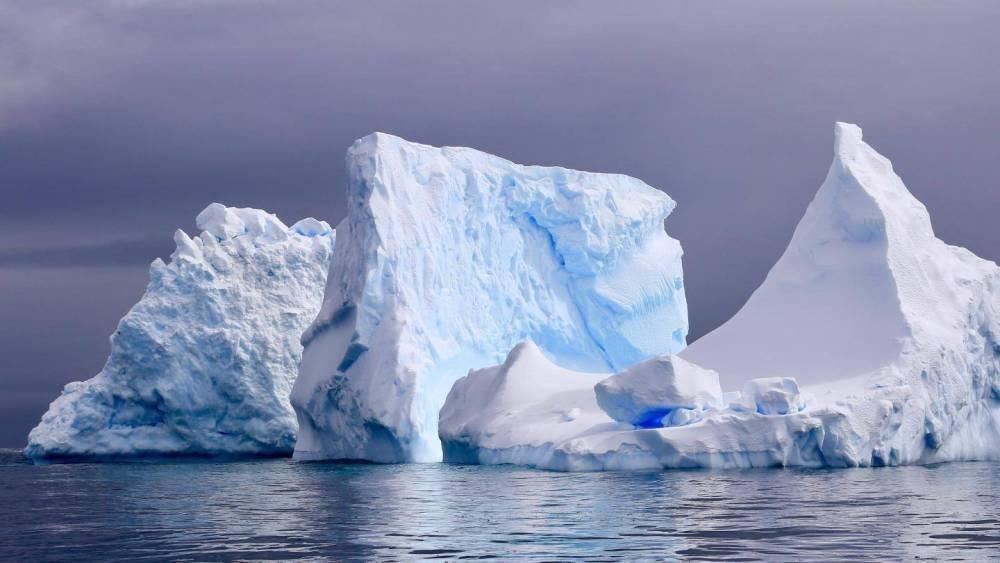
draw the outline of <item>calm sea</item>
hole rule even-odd
[[[250,560],[319,560],[510,559],[583,561],[700,559],[711,560],[1000,560],[1000,463],[962,463],[937,466],[847,470],[789,470],[564,474],[509,467],[474,467],[437,464],[394,466],[295,463],[285,459],[252,461],[165,461],[144,463],[31,465],[15,450],[0,450],[0,561],[58,560],[189,561]]]

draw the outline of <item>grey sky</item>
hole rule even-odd
[[[143,292],[148,262],[172,251],[171,232],[179,226],[191,231],[195,214],[211,201],[266,208],[290,222],[309,214],[336,223],[343,215],[343,151],[356,138],[378,129],[424,143],[472,146],[521,162],[625,173],[665,190],[680,203],[667,228],[683,245],[693,335],[700,335],[736,311],[781,251],[830,164],[833,120],[853,121],[864,127],[866,139],[891,159],[913,193],[928,205],[940,237],[990,259],[1000,259],[996,165],[1000,160],[1000,76],[995,59],[1000,49],[1000,2],[502,2],[278,2],[126,1],[64,2],[0,0],[0,446],[17,446],[65,381],[91,377],[102,365],[116,321]]]

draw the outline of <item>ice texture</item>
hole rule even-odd
[[[592,375],[510,360],[501,367],[473,372],[458,382],[443,409],[440,429],[447,461],[470,463],[515,463],[560,470],[599,470],[652,468],[802,466],[856,467],[1000,458],[1000,267],[935,238],[927,209],[910,194],[888,161],[864,142],[859,127],[839,122],[836,127],[834,159],[829,173],[796,229],[788,247],[760,287],[733,318],[680,353],[682,358],[717,372],[729,404],[707,410],[694,422],[648,429],[624,427],[602,411],[588,392],[594,384]],[[572,420],[556,419],[556,413],[578,408]],[[501,378],[505,386],[502,394],[492,391]],[[525,400],[511,405],[511,396]]]
[[[664,220],[676,205],[668,196],[638,180],[623,175],[590,173],[551,167],[523,166],[469,148],[429,147],[377,132],[356,142],[347,153],[349,215],[337,228],[339,238],[320,313],[302,337],[306,352],[291,396],[300,426],[295,452],[296,459],[362,459],[382,462],[439,461],[438,413],[454,381],[472,369],[501,363],[514,344],[529,338],[558,364],[578,370],[611,372],[657,355],[676,352],[686,346],[687,320],[679,243],[664,232]]]
[[[275,215],[256,209],[231,208],[213,203],[196,217],[200,235],[191,238],[179,229],[175,234],[176,249],[167,264],[157,258],[151,265],[149,286],[139,302],[123,317],[111,339],[111,354],[103,370],[92,379],[68,384],[30,434],[26,454],[33,458],[226,454],[275,455],[292,453],[297,425],[288,399],[302,351],[299,336],[318,311],[334,245],[334,233],[327,223],[307,218],[289,229]]]
[[[758,378],[747,381],[744,385],[741,398],[745,407],[760,414],[771,415],[784,415],[799,412],[805,408],[804,397],[801,395],[797,380],[790,377],[774,377],[772,378]]]
[[[609,374],[577,372],[560,367],[547,358],[535,343],[526,341],[516,345],[500,365],[472,371],[454,384],[440,413],[440,437],[443,444],[444,460],[451,463],[518,464],[557,469],[553,460],[554,446],[568,442],[581,435],[631,430],[633,425],[614,421],[597,405],[594,387]]]
[[[598,383],[595,387],[597,404],[614,420],[642,427],[660,427],[671,424],[674,420],[688,422],[700,411],[722,405],[722,392],[717,374],[686,361],[676,356],[660,356],[635,365]],[[678,411],[694,411],[688,413]]]

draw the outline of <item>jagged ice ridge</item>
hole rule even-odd
[[[288,399],[302,351],[298,338],[318,310],[335,238],[329,224],[308,217],[288,227],[272,214],[254,209],[229,208],[213,203],[196,217],[200,234],[192,239],[179,229],[175,234],[176,249],[167,263],[157,258],[150,267],[150,282],[144,295],[121,320],[111,339],[111,353],[101,373],[88,380],[68,384],[30,434],[26,454],[33,458],[226,454],[275,455],[291,453],[297,425]]]

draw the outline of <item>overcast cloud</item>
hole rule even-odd
[[[116,321],[142,293],[147,263],[170,253],[174,228],[194,231],[193,216],[211,201],[266,208],[289,222],[311,215],[335,223],[343,217],[344,151],[353,140],[377,129],[429,144],[469,145],[519,162],[630,174],[668,192],[680,204],[666,225],[683,244],[693,335],[700,335],[735,312],[781,252],[830,163],[834,120],[853,121],[864,127],[866,139],[891,160],[913,193],[928,205],[939,236],[993,260],[1000,259],[1000,198],[995,169],[1000,159],[1000,79],[995,58],[1000,49],[1000,2],[515,2],[121,1],[65,2],[0,0],[0,446],[17,446],[65,381],[90,377],[101,368]]]

